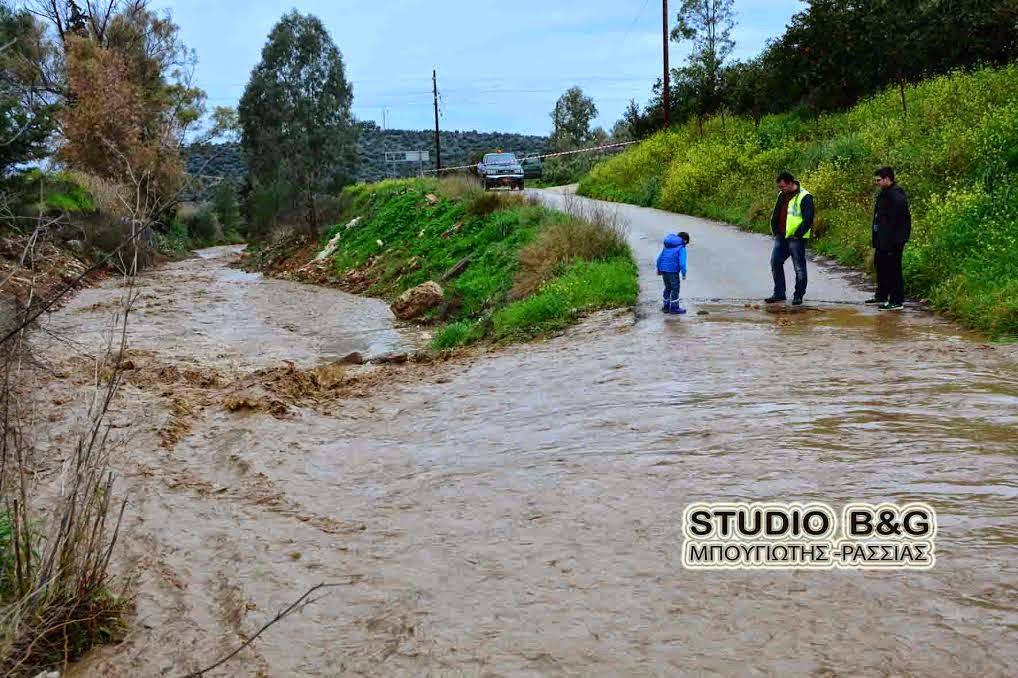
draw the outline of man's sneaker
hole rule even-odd
[[[867,299],[864,303],[867,305],[873,305],[882,304],[886,303],[886,300],[882,300],[874,297]]]
[[[903,304],[899,303],[886,302],[881,304],[878,309],[882,311],[903,310]]]
[[[803,304],[803,299],[800,297],[794,297],[792,301],[792,305],[794,306],[798,306]]]
[[[771,304],[785,301],[786,297],[772,296],[765,299],[764,302],[768,304]]]

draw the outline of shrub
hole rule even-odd
[[[540,285],[560,273],[569,264],[577,260],[600,261],[625,256],[628,251],[626,223],[617,213],[600,207],[581,207],[583,203],[568,201],[566,207],[569,214],[555,220],[540,230],[535,241],[522,249],[520,253],[520,266],[510,295],[510,299],[521,299],[534,293]]]
[[[224,236],[214,210],[210,205],[204,204],[191,209],[180,210],[179,217],[186,227],[190,237],[196,246],[207,246],[221,241]]]
[[[523,198],[517,194],[507,193],[499,191],[482,191],[468,196],[467,209],[468,214],[482,217],[498,211],[523,204]]]
[[[224,231],[237,231],[241,225],[240,209],[239,209],[236,185],[231,180],[223,180],[216,187],[213,199],[213,213]]]
[[[478,176],[455,174],[442,177],[437,183],[436,189],[437,193],[447,198],[455,200],[467,198],[473,196],[482,190]]]

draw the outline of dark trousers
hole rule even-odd
[[[662,272],[662,277],[664,285],[663,300],[663,307],[667,310],[669,309],[674,310],[677,308],[680,296],[681,282],[681,277],[679,272],[674,273]]]
[[[795,273],[795,282],[794,297],[800,298],[804,296],[807,286],[807,276],[805,250],[805,239],[788,239],[781,237],[775,237],[771,260],[771,265],[774,284],[774,296],[780,298],[786,298],[786,286],[784,270],[784,263],[791,256]]]
[[[888,301],[895,304],[901,304],[904,300],[904,282],[902,268],[902,258],[904,246],[889,250],[876,249],[874,255],[877,283],[875,298],[880,302]]]

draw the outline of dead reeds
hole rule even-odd
[[[579,200],[572,196],[566,196],[564,207],[566,217],[546,225],[539,231],[535,240],[520,251],[520,264],[510,295],[510,299],[522,299],[534,293],[542,284],[560,274],[566,266],[577,260],[592,261],[603,261],[628,254],[628,224],[616,210],[594,203]]]
[[[38,300],[32,288],[20,303],[12,326],[21,328],[0,345],[0,571],[0,675],[27,675],[77,659],[94,644],[114,640],[122,634],[125,602],[113,592],[110,564],[127,500],[118,497],[109,457],[111,446],[108,416],[120,384],[128,318],[134,298],[133,286],[129,286],[109,326],[106,341],[95,360],[92,394],[78,421],[71,450],[40,449],[39,429],[45,419],[37,396],[40,391],[40,364],[27,343],[28,320]],[[129,280],[137,269],[136,247],[124,266]],[[44,471],[57,459],[63,459],[56,474]],[[26,271],[32,271],[33,250],[28,252]]]

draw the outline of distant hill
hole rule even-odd
[[[434,130],[383,130],[372,122],[362,122],[358,148],[360,160],[358,178],[363,181],[376,181],[392,175],[393,167],[385,164],[385,152],[415,151],[422,150],[429,153],[430,162],[425,163],[425,169],[434,169]],[[443,166],[448,167],[476,162],[480,154],[500,149],[509,152],[546,153],[549,149],[548,137],[494,132],[460,131],[448,131],[440,134]],[[208,176],[226,176],[242,180],[246,175],[246,164],[240,144],[223,144],[211,146],[190,146],[187,162],[187,171]],[[417,164],[400,163],[395,168],[400,177],[417,173]]]

